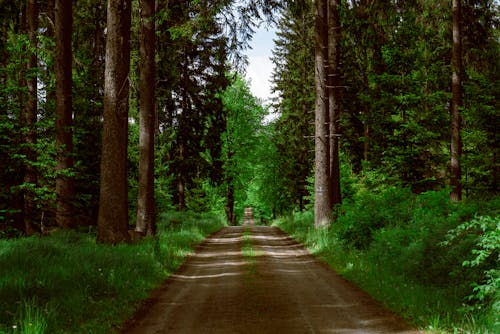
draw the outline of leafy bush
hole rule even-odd
[[[340,239],[349,245],[351,245],[358,249],[367,249],[373,241],[373,237],[375,232],[388,226],[405,225],[410,219],[410,209],[414,196],[409,189],[404,188],[390,187],[377,194],[374,194],[364,190],[359,191],[351,200],[346,201],[340,208],[340,214],[335,225],[335,227]]]
[[[458,242],[463,242],[464,239],[472,239],[474,246],[471,252],[472,258],[463,261],[462,266],[466,268],[479,268],[482,274],[478,281],[472,283],[473,291],[467,298],[468,301],[473,303],[471,307],[480,307],[490,303],[495,314],[500,314],[500,217],[478,216],[469,222],[462,224],[455,229],[449,232],[447,241],[443,242],[443,245],[448,246]]]

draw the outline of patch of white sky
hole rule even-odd
[[[246,54],[248,58],[248,65],[246,69],[246,78],[249,83],[252,94],[264,102],[264,104],[269,104],[275,95],[271,91],[271,78],[274,66],[270,58],[272,55],[272,50],[274,47],[274,40],[276,37],[276,28],[263,23],[256,30],[250,43],[251,49],[246,50]]]

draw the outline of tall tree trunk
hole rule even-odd
[[[453,27],[453,39],[452,62],[452,80],[451,87],[452,91],[451,110],[451,178],[450,182],[452,190],[450,195],[451,201],[460,201],[462,197],[461,168],[461,156],[462,152],[461,131],[461,120],[460,109],[463,105],[462,100],[462,62],[461,21],[461,0],[452,0]]]
[[[342,0],[328,0],[328,64],[329,88],[328,92],[329,98],[329,132],[330,154],[330,173],[329,188],[331,199],[331,205],[341,204],[340,170],[339,153],[340,120],[341,104],[341,78],[340,63],[341,41],[341,28],[339,14],[339,8]]]
[[[140,130],[139,147],[140,145],[138,192],[138,204],[136,228],[136,232],[143,234],[152,235],[156,233],[155,214],[154,189],[154,148],[155,126],[155,17],[155,0],[140,0],[141,39],[140,40],[140,95],[139,99],[140,119]]]
[[[35,147],[37,140],[36,132],[37,112],[37,53],[31,50],[37,50],[38,13],[39,13],[38,5],[36,0],[29,0],[26,7],[27,31],[31,49],[28,53],[29,55],[26,74],[26,82],[27,92],[24,118],[24,124],[27,130],[25,142],[26,142],[26,158],[24,183],[32,185],[24,191],[24,229],[26,234],[29,235],[36,233],[35,222],[35,203],[34,188],[38,181],[37,171],[35,165],[37,158]]]
[[[328,98],[326,84],[326,74],[325,67],[328,58],[327,53],[328,30],[327,27],[327,5],[326,0],[315,0],[315,93],[316,97],[315,108],[315,207],[315,226],[318,227],[329,224],[331,205],[329,193],[329,147],[328,132],[329,128],[328,123]]]
[[[107,7],[107,28],[105,68],[104,109],[100,187],[99,211],[98,215],[97,236],[98,242],[115,244],[129,239],[128,228],[128,187],[127,170],[128,118],[130,50],[131,0],[109,0]]]
[[[67,173],[73,168],[72,115],[72,52],[71,48],[73,19],[72,18],[72,0],[55,0],[55,28],[56,54],[54,67],[56,80],[56,104],[55,108],[56,120],[57,171],[56,184],[56,221],[58,225],[63,228],[70,228],[75,225],[73,202],[75,193],[74,182],[74,178]]]

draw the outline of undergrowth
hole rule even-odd
[[[410,322],[421,328],[454,333],[500,333],[500,239],[499,198],[484,200],[470,200],[456,204],[450,203],[448,191],[430,192],[415,196],[408,189],[390,188],[377,193],[360,191],[339,207],[336,221],[328,229],[315,229],[313,212],[298,213],[279,219],[276,224],[309,247],[312,252],[320,256],[338,272],[361,287],[392,310],[402,315]]]
[[[173,213],[161,215],[159,222],[157,238],[147,238],[135,244],[111,246],[96,244],[93,232],[83,233],[72,231],[57,231],[47,237],[35,237],[5,240],[0,240],[0,333],[106,333],[132,315],[141,300],[147,297],[150,290],[157,286],[182,263],[184,259],[204,237],[222,227],[222,221],[215,216]]]

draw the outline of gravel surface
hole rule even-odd
[[[251,226],[225,227],[204,241],[176,274],[172,275],[161,288],[155,291],[142,309],[126,324],[120,333],[279,333],[418,333],[407,326],[402,319],[388,311],[368,295],[317,260],[302,246],[276,227]]]

